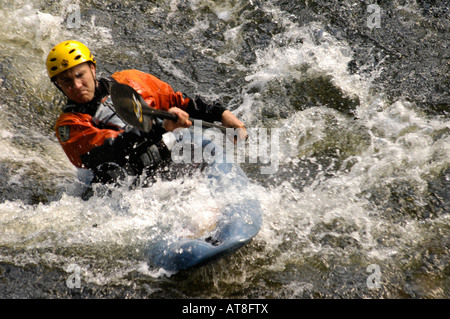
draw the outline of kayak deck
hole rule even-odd
[[[175,272],[204,264],[217,259],[227,254],[234,252],[249,242],[259,232],[262,222],[262,213],[259,201],[250,195],[247,189],[250,182],[238,164],[213,161],[204,171],[210,181],[213,181],[215,193],[220,196],[231,187],[237,188],[244,197],[227,204],[221,212],[215,228],[201,237],[195,239],[183,237],[170,240],[162,240],[149,246],[147,252],[150,263],[156,267]],[[202,147],[211,142],[207,140],[202,140]],[[220,153],[225,157],[224,151]]]

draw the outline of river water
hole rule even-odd
[[[179,0],[166,1],[88,0],[0,0],[0,148],[0,297],[5,298],[421,298],[448,298],[450,294],[450,196],[449,1],[381,1],[374,6],[371,1]],[[48,81],[45,68],[45,56],[55,44],[70,38],[85,42],[96,55],[99,75],[108,75],[120,69],[135,68],[153,74],[172,85],[177,90],[219,99],[251,128],[278,130],[277,169],[270,174],[261,174],[261,164],[241,163],[252,182],[247,193],[260,200],[263,210],[263,227],[251,243],[237,252],[208,266],[172,275],[153,267],[142,255],[143,246],[159,228],[169,227],[173,231],[195,232],[212,217],[217,203],[210,197],[201,176],[171,181],[157,181],[152,187],[137,189],[100,187],[90,200],[81,199],[85,176],[71,165],[57,142],[52,128],[65,99]]]

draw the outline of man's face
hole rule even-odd
[[[69,69],[61,73],[56,76],[55,81],[61,88],[68,98],[73,101],[80,104],[89,102],[94,98],[96,82],[95,81],[95,65],[85,62]]]

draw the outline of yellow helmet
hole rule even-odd
[[[80,42],[71,40],[67,40],[60,43],[53,48],[48,55],[46,62],[47,69],[49,77],[52,78],[58,74],[67,70],[75,66],[85,62],[91,62],[96,64],[94,57],[91,53],[87,46]]]

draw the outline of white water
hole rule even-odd
[[[355,263],[363,272],[370,263],[389,265],[390,261],[427,239],[427,223],[413,218],[395,224],[381,208],[373,205],[369,199],[374,192],[388,196],[394,183],[404,183],[415,190],[414,204],[421,208],[421,195],[426,196],[428,183],[450,164],[450,122],[444,118],[428,118],[411,104],[400,100],[393,103],[386,102],[381,95],[373,96],[370,92],[372,82],[383,69],[383,64],[367,67],[372,70],[364,75],[348,73],[347,66],[352,56],[352,48],[327,33],[319,23],[312,23],[302,27],[291,21],[288,14],[266,4],[265,10],[278,19],[285,31],[275,36],[267,48],[256,52],[257,60],[252,66],[236,65],[246,76],[247,85],[242,88],[241,103],[235,111],[249,127],[266,126],[282,128],[280,162],[293,168],[289,178],[276,185],[266,186],[254,185],[247,191],[261,201],[264,213],[262,229],[251,245],[232,266],[247,269],[250,277],[269,271],[283,271],[289,264],[300,264],[315,256],[339,255],[343,264]],[[41,178],[48,182],[60,177],[61,196],[51,202],[32,205],[18,200],[0,202],[0,245],[7,253],[0,254],[0,261],[20,266],[43,264],[50,268],[65,269],[73,263],[81,266],[83,281],[96,284],[129,283],[128,275],[134,271],[153,277],[168,275],[153,268],[141,258],[142,244],[163,230],[192,237],[210,226],[220,206],[220,200],[213,198],[200,177],[179,181],[166,182],[160,181],[150,188],[130,191],[126,188],[106,189],[103,196],[96,196],[84,202],[79,196],[84,187],[51,133],[40,135],[24,124],[1,117],[0,161],[14,166],[15,172],[9,176],[8,185],[26,186],[24,175],[42,172]],[[40,101],[52,101],[52,94],[58,94],[47,80],[44,67],[45,53],[56,43],[67,38],[78,38],[91,46],[94,52],[105,52],[115,45],[108,26],[97,26],[94,19],[82,22],[82,30],[68,29],[63,24],[68,1],[52,6],[56,11],[38,9],[40,2],[16,2],[0,9],[3,19],[0,23],[1,35],[0,47],[13,65],[5,79],[24,79],[23,90],[34,92]],[[267,90],[283,88],[283,84],[326,75],[331,77],[333,84],[349,96],[357,96],[360,101],[353,119],[324,105],[317,105],[300,111],[290,112],[288,118],[266,120],[262,114],[265,110],[290,108],[288,100],[279,101],[280,95],[269,94]],[[311,183],[298,190],[292,183],[299,177],[300,161],[322,164],[316,153],[329,147],[328,141],[341,151],[340,169],[333,171],[333,176],[326,176],[327,167],[322,167]],[[243,36],[240,23],[225,34],[227,45],[225,51],[217,52],[199,47],[199,51],[212,54],[218,63],[233,64]],[[192,9],[211,5],[219,18],[225,21],[238,20],[232,8],[226,4],[217,7],[202,1],[190,1]],[[283,286],[286,295],[299,296],[314,283],[293,280]],[[350,244],[339,248],[327,243],[326,238],[344,239]],[[190,32],[192,37],[208,28],[208,21],[202,21]],[[182,80],[186,75],[171,64],[160,63]],[[433,221],[436,225],[449,226],[449,214],[443,214]],[[1,111],[6,112],[12,107],[1,102]],[[360,256],[357,262],[351,261],[356,250]],[[263,265],[260,269],[250,266],[253,261]],[[56,113],[46,112],[47,116],[55,117]],[[175,15],[178,7],[172,5],[172,10]],[[27,143],[16,143],[22,137]]]

